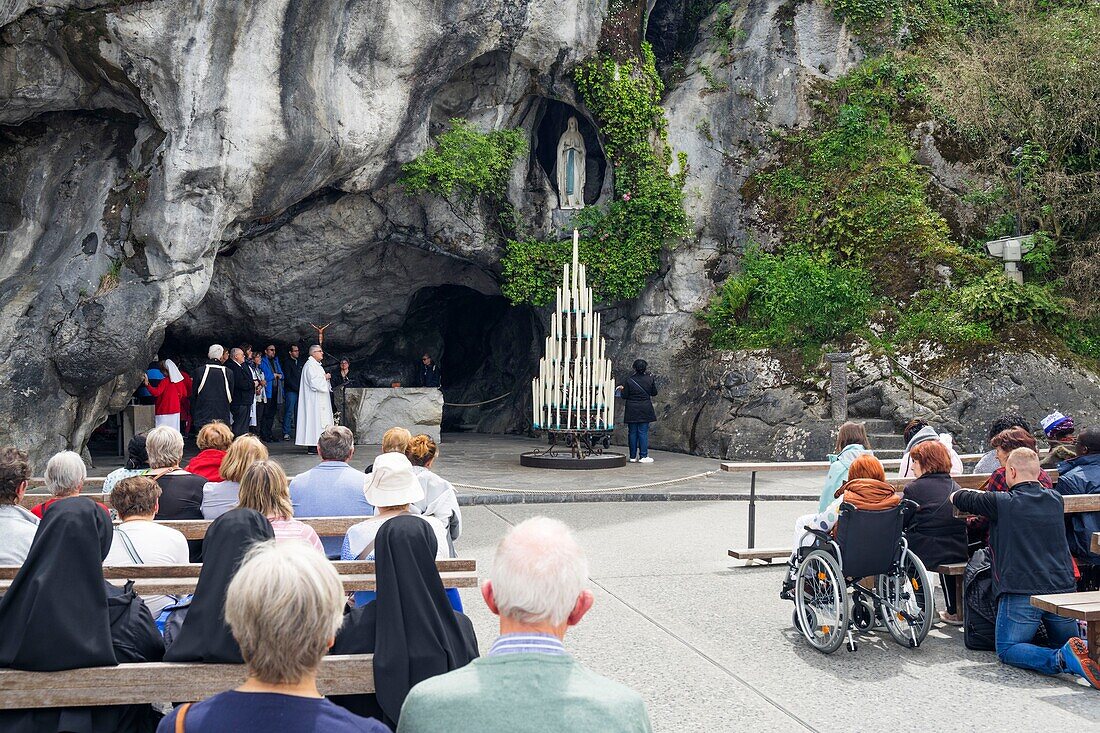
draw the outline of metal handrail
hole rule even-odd
[[[911,389],[911,405],[915,405],[915,390],[916,382],[918,381],[936,388],[950,392],[953,400],[957,400],[960,393],[970,394],[967,390],[940,383],[923,376],[915,372],[894,359],[887,355],[886,357],[889,363],[909,376],[909,380]]]

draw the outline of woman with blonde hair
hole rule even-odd
[[[267,448],[257,437],[250,435],[243,435],[233,440],[218,469],[222,479],[218,482],[209,482],[204,485],[201,509],[204,518],[210,520],[215,519],[237,506],[240,483],[247,469],[256,461],[266,460],[269,456]],[[204,426],[203,431],[214,425]]]
[[[275,460],[258,460],[248,467],[240,482],[239,507],[252,509],[265,516],[270,522],[278,542],[294,540],[308,543],[324,554],[323,546],[316,532],[309,526],[293,518],[293,507],[290,499],[288,479],[281,466]]]

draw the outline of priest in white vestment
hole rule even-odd
[[[295,443],[303,446],[316,447],[321,433],[334,424],[330,395],[331,389],[329,377],[321,365],[323,355],[322,346],[314,345],[309,348],[309,357],[303,365],[297,409],[297,423]]]

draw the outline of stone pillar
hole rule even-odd
[[[851,358],[851,354],[846,352],[826,353],[826,358],[831,367],[830,382],[831,419],[836,423],[847,421],[848,403],[848,384],[847,365]]]

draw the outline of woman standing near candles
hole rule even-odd
[[[617,388],[625,402],[624,420],[628,426],[628,437],[630,458],[630,462],[652,463],[653,459],[648,456],[648,435],[650,424],[657,420],[651,397],[658,395],[654,377],[647,373],[648,363],[643,359],[636,359],[633,364],[634,373],[625,379],[623,384]]]

